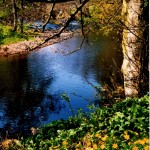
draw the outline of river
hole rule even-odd
[[[67,102],[60,97],[65,92],[70,98],[70,102],[75,114],[80,107],[84,111],[89,111],[87,107],[88,104],[91,103],[97,104],[97,98],[95,98],[96,91],[89,82],[95,85],[99,85],[100,82],[105,82],[109,81],[109,77],[113,74],[117,74],[116,63],[120,68],[122,61],[122,55],[119,53],[117,48],[120,47],[115,42],[107,38],[100,36],[91,35],[89,38],[90,44],[85,41],[81,49],[76,52],[66,56],[64,53],[71,51],[79,47],[82,40],[82,38],[77,36],[54,45],[48,46],[37,51],[32,52],[26,55],[4,58],[0,58],[0,127],[1,131],[9,130],[10,134],[13,134],[17,132],[21,132],[23,134],[29,132],[30,127],[37,127],[41,125],[49,123],[55,120],[62,119],[66,119],[72,115],[68,102]],[[116,64],[114,64],[112,58],[115,60]]]

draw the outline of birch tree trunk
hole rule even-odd
[[[124,30],[123,31],[123,36],[122,45],[124,58],[122,66],[122,70],[124,78],[124,84],[125,96],[128,97],[132,97],[136,96],[136,98],[139,94],[140,88],[139,90],[140,84],[140,79],[141,63],[142,43],[141,41],[143,33],[143,29],[141,29],[142,22],[141,18],[142,10],[141,5],[143,1],[144,0],[123,0],[122,16],[125,26]]]

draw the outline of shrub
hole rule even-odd
[[[142,150],[148,150],[149,146],[148,145],[149,141],[148,136],[149,112],[148,110],[149,102],[149,96],[147,95],[139,99],[135,98],[134,99],[128,98],[122,102],[114,104],[111,108],[105,107],[95,108],[93,112],[89,114],[79,112],[77,116],[71,117],[67,120],[63,120],[55,121],[48,125],[46,125],[38,130],[37,134],[31,136],[26,139],[21,140],[23,145],[24,145],[24,149],[29,149],[33,150],[37,149],[46,150],[55,149],[64,150],[69,149],[67,150],[74,149],[79,150],[84,148],[89,149],[98,149],[96,150],[105,149],[125,149],[134,150],[138,149]]]
[[[134,150],[148,150],[149,148],[148,144],[149,144],[148,134],[149,114],[149,109],[148,111],[149,103],[149,96],[147,95],[139,99],[135,98],[134,99],[128,98],[123,101],[124,102],[119,102],[110,107],[103,106],[99,108],[94,108],[94,110],[89,114],[79,111],[77,115],[72,117],[68,118],[68,120],[61,120],[55,121],[47,125],[46,125],[39,129],[32,128],[32,135],[29,137],[21,139],[21,143],[17,140],[7,140],[1,143],[1,148],[5,148],[13,150],[56,150],[54,149],[61,150],[72,150],[70,149],[81,150],[85,149],[98,150],[104,149],[106,150],[119,149],[125,150],[123,149]]]

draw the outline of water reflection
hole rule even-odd
[[[57,95],[53,94],[46,94],[45,89],[49,86],[50,86],[53,80],[53,75],[49,69],[49,73],[47,73],[43,66],[42,65],[41,67],[39,62],[37,67],[34,65],[38,62],[34,61],[31,65],[30,63],[32,62],[25,57],[24,58],[8,59],[2,59],[0,63],[0,71],[1,69],[0,78],[0,127],[2,128],[6,128],[3,130],[6,130],[8,125],[13,129],[22,131],[23,129],[28,131],[29,131],[29,127],[34,126],[38,126],[41,122],[43,120],[47,118],[48,117],[48,113],[46,113],[50,110],[57,113],[65,106],[60,103],[59,102],[59,98]],[[43,75],[44,71],[47,76],[47,77]]]
[[[20,57],[6,58],[0,59],[0,128],[6,131],[7,129],[11,127],[12,131],[17,131],[27,133],[32,126],[36,127],[42,124],[48,123],[54,120],[61,119],[61,118],[66,119],[72,115],[69,106],[65,101],[61,99],[61,94],[65,92],[67,93],[71,99],[71,104],[76,114],[78,108],[82,108],[85,111],[89,111],[86,107],[88,103],[87,99],[92,101],[94,98],[95,91],[91,85],[87,83],[87,80],[94,84],[98,84],[99,81],[105,80],[107,81],[112,73],[117,74],[117,69],[113,63],[112,58],[113,58],[117,61],[115,62],[121,64],[118,58],[118,53],[114,53],[114,46],[116,47],[113,42],[105,38],[98,38],[91,46],[85,42],[81,50],[77,52],[70,55],[65,56],[60,53],[52,53],[58,49],[65,52],[72,50],[80,45],[81,39],[80,37],[76,37],[71,39],[42,49],[42,50],[33,52],[28,55]],[[90,39],[96,39],[91,36]]]

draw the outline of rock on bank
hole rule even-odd
[[[13,44],[8,45],[0,46],[0,56],[4,56],[6,57],[14,55],[19,55],[29,53],[30,51],[37,50],[43,47],[51,45],[62,41],[72,37],[73,36],[73,32],[66,32],[62,33],[59,37],[55,38],[54,38],[43,44],[39,47],[35,49],[34,48],[38,46],[40,44],[46,39],[49,37],[53,36],[55,33],[51,31],[47,31],[43,33],[41,33],[33,40],[26,41],[20,42]]]

